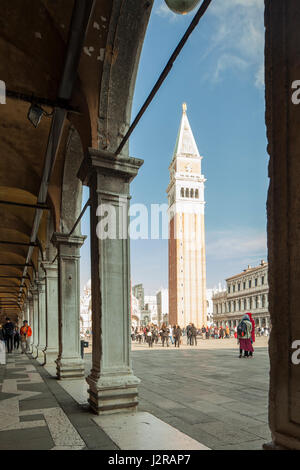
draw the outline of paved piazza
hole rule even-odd
[[[193,449],[207,447],[211,449],[261,449],[264,442],[269,442],[271,438],[267,422],[269,364],[266,338],[258,338],[253,359],[239,359],[236,340],[199,340],[197,348],[184,345],[181,349],[156,347],[150,350],[147,344],[133,345],[133,364],[135,374],[141,378],[139,414],[130,416],[116,415],[109,417],[96,417],[87,407],[87,382],[83,379],[58,382],[54,379],[55,367],[43,367],[36,361],[17,352],[9,356],[7,366],[0,366],[0,449],[68,449],[72,450],[91,449],[133,449],[138,441],[138,449],[150,449],[159,445],[161,449]],[[91,366],[91,355],[85,356],[87,374]]]
[[[269,362],[267,346],[268,338],[257,338],[254,359],[239,359],[237,341],[233,339],[198,341],[197,348],[185,346],[176,351],[174,347],[166,348],[155,346],[150,351],[148,345],[133,345],[133,360],[134,372],[142,381],[140,388],[140,410],[149,412],[198,441],[212,449],[262,449],[262,444],[271,440],[268,424],[268,396]]]

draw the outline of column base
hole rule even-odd
[[[36,347],[36,355],[35,359],[42,365],[45,364],[45,358],[44,347],[40,347],[40,345],[37,349]]]
[[[293,436],[289,435],[285,435],[280,433],[276,433],[275,438],[273,437],[274,440],[270,442],[263,445],[263,449],[266,450],[300,450],[300,440]]]
[[[54,350],[47,349],[44,351],[45,355],[45,363],[49,365],[55,365],[56,362],[58,358],[59,352]]]
[[[100,377],[97,381],[90,375],[86,380],[89,386],[88,393],[89,393],[89,397],[88,401],[93,412],[98,415],[117,413],[128,411],[132,412],[137,410],[138,402],[138,387],[140,380],[132,374],[128,375],[112,376]]]
[[[274,451],[275,450],[289,450],[286,447],[280,446],[275,443],[273,441],[263,444],[263,450],[270,450]]]
[[[82,359],[78,358],[68,358],[66,359],[62,358],[55,361],[57,368],[56,366],[57,373],[57,377],[59,380],[68,379],[82,379],[85,375],[85,365]]]

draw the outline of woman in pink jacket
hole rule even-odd
[[[252,347],[255,340],[255,322],[253,318],[251,313],[247,313],[247,315],[249,316],[252,326],[251,337]],[[250,357],[253,357],[254,348],[252,353],[251,351],[250,353]]]

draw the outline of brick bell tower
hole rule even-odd
[[[172,161],[169,168],[170,174],[170,182],[167,189],[169,212],[169,324],[179,324],[182,328],[192,321],[197,327],[207,324],[206,279],[205,223],[204,212],[205,207],[204,194],[204,184],[206,180],[201,171],[201,163],[202,157],[199,153],[187,116],[187,107],[184,102],[181,122]]]

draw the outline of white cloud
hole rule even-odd
[[[221,55],[217,62],[217,65],[213,75],[213,80],[216,81],[220,81],[222,73],[227,69],[238,69],[243,70],[247,68],[248,67],[248,63],[240,57],[228,54],[227,55],[226,53]]]
[[[208,258],[219,260],[233,260],[240,259],[242,264],[248,264],[254,258],[265,257],[267,252],[267,237],[265,232],[261,232],[259,233],[253,230],[243,231],[234,230],[230,231],[224,231],[207,233],[206,242],[207,249],[206,250]]]
[[[264,83],[264,78],[263,74],[264,66],[264,16],[263,12],[264,4],[264,0],[214,0],[211,5],[208,11],[213,24],[213,28],[210,40],[211,44],[209,52],[213,50],[219,53],[219,57],[215,65],[215,71],[212,75],[221,78],[221,72],[230,67],[236,69],[245,69],[245,63],[253,75],[253,80],[256,86],[262,87]],[[234,60],[228,60],[229,57],[234,58]]]
[[[207,58],[214,51],[214,66],[213,70],[207,70],[205,74],[205,79],[212,78],[213,82],[221,81],[226,70],[233,70],[237,73],[248,68],[249,72],[253,77],[253,83],[259,88],[264,87],[264,0],[214,0],[209,7],[206,14],[210,19],[210,25],[211,31],[208,41],[209,47],[203,55],[202,59]],[[159,0],[155,3],[154,12],[155,14],[172,22],[176,21],[181,17],[171,11],[167,6],[163,0]],[[189,14],[194,15],[195,11]]]

